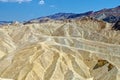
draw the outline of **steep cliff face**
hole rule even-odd
[[[79,20],[79,19],[68,21],[69,20],[59,21],[55,21],[51,20],[44,23],[38,23],[22,25],[23,24],[13,24],[6,26],[1,27],[0,30],[0,79],[26,80],[120,80],[120,32],[112,30],[112,26],[111,24],[96,20],[87,18],[84,18]]]

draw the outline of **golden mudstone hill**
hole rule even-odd
[[[0,80],[120,80],[120,31],[116,31],[111,29],[112,28],[112,24],[88,18],[84,18],[82,19],[68,20],[60,21],[48,20],[50,21],[39,23],[32,23],[26,24],[24,25],[19,23],[7,25],[4,25],[0,27]]]

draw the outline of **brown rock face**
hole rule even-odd
[[[3,26],[0,29],[0,80],[120,80],[120,32],[112,30],[111,24],[96,20],[87,18],[79,20],[63,21],[53,21],[51,20],[44,23],[37,23],[22,25],[22,24]]]
[[[120,20],[116,22],[112,28],[112,29],[116,30],[120,30]]]

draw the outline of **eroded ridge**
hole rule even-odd
[[[67,20],[61,21],[57,21],[51,20],[44,23],[43,23],[21,24],[17,23],[18,24],[4,25],[0,28],[0,79],[27,80],[119,80],[120,78],[120,62],[119,64],[120,58],[120,32],[111,29],[112,24],[107,23],[102,21],[96,20],[89,18],[84,18],[86,19]]]

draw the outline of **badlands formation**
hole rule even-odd
[[[88,18],[84,18],[82,19],[68,20],[60,21],[48,20],[50,21],[39,23],[31,23],[25,24],[15,23],[17,24],[4,25],[0,27],[0,80],[120,80],[120,31],[118,31],[111,29],[113,25],[112,24],[97,20]]]

